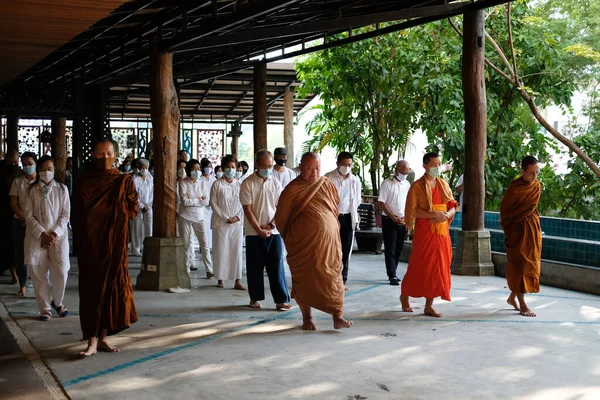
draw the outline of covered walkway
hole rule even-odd
[[[539,316],[533,320],[522,317],[504,303],[508,293],[502,278],[492,276],[480,277],[453,276],[452,303],[438,301],[436,308],[445,315],[438,320],[421,315],[423,300],[415,300],[416,314],[401,313],[398,301],[399,290],[385,281],[383,255],[354,254],[351,261],[350,290],[346,298],[346,315],[355,321],[353,329],[333,331],[330,317],[320,313],[316,314],[318,332],[300,331],[301,315],[297,307],[287,312],[273,311],[269,293],[261,311],[247,309],[248,293],[214,287],[217,281],[204,279],[202,269],[195,273],[194,288],[189,294],[135,291],[140,321],[112,340],[122,351],[116,354],[101,353],[82,360],[75,354],[83,348],[78,316],[77,270],[74,259],[65,301],[72,313],[65,319],[55,318],[46,323],[38,321],[33,290],[23,299],[11,295],[16,289],[8,283],[8,277],[0,277],[0,300],[17,327],[34,347],[41,358],[70,398],[77,399],[218,399],[497,399],[600,399],[600,297],[543,286],[540,294],[531,296],[530,304]],[[0,366],[0,391],[3,399],[21,399],[34,392],[36,399],[41,399],[39,378],[21,357],[21,371],[31,371],[18,376],[6,360],[19,360],[20,351],[16,345],[5,345],[11,337],[2,326],[3,351]],[[130,268],[134,281],[140,269],[139,258],[132,257]],[[399,267],[399,277],[406,271],[404,264]],[[35,364],[41,372],[43,364]]]

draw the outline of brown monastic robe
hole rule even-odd
[[[118,333],[138,320],[134,302],[133,290],[128,269],[128,251],[127,244],[129,220],[134,219],[138,213],[138,197],[132,177],[128,175],[122,175],[115,169],[104,171],[92,165],[89,170],[81,174],[76,184],[74,196],[74,238],[78,255],[80,309],[80,321],[84,339],[99,336],[100,330],[107,329],[109,335]]]
[[[539,293],[539,283],[542,243],[540,217],[537,209],[541,193],[541,183],[536,180],[530,183],[521,177],[511,182],[502,201],[500,211],[501,224],[505,235],[505,245],[508,262],[506,270],[506,277],[510,290],[517,293]]]
[[[280,197],[275,218],[275,223],[286,245],[288,262],[292,276],[292,296],[300,305],[312,307],[335,316],[343,316],[344,290],[342,275],[342,253],[339,232],[338,209],[339,197],[336,188],[330,180],[322,176],[316,183],[310,183],[299,177],[287,185]]]

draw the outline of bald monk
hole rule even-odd
[[[332,315],[335,329],[352,327],[352,321],[348,321],[343,318],[344,286],[341,273],[343,267],[341,245],[339,233],[338,210],[339,198],[336,187],[329,179],[320,176],[320,159],[317,154],[310,152],[302,156],[300,167],[300,176],[288,184],[280,196],[275,217],[275,222],[284,240],[288,253],[287,258],[292,276],[292,294],[301,309],[303,320],[302,330],[316,330],[310,308],[315,308]]]
[[[74,200],[74,238],[77,242],[78,256],[80,308],[80,322],[84,339],[88,340],[88,346],[80,355],[89,357],[98,351],[115,352],[120,350],[108,344],[105,338],[127,328],[138,320],[134,302],[133,291],[128,269],[128,253],[127,244],[129,220],[134,219],[138,213],[138,199],[134,181],[130,174],[121,174],[113,165],[115,161],[115,142],[106,139],[95,143],[93,150],[93,165],[78,178],[75,189]]]
[[[501,204],[500,211],[501,225],[505,235],[505,245],[508,262],[506,269],[506,277],[511,293],[506,301],[524,316],[531,317],[537,316],[529,309],[524,298],[524,293],[539,293],[539,284],[542,243],[542,237],[538,205],[541,194],[541,184],[537,179],[539,172],[538,161],[532,156],[526,156],[521,163],[521,176],[510,183]]]
[[[426,171],[423,177],[413,183],[408,192],[405,210],[405,219],[408,231],[414,231],[413,245],[407,271],[402,281],[400,301],[404,312],[414,312],[409,301],[409,297],[426,297],[424,315],[440,318],[442,315],[433,309],[433,302],[435,297],[440,297],[444,300],[450,301],[451,278],[450,267],[452,259],[452,246],[449,231],[449,226],[454,217],[457,204],[453,197],[449,184],[439,177],[441,170],[441,159],[437,153],[426,153],[423,158],[423,166]]]

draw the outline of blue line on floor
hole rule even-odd
[[[527,293],[528,296],[553,298],[562,299],[578,300],[585,301],[589,301],[600,302],[600,296],[596,296],[599,298],[586,298],[567,296],[555,295],[551,295],[536,293]],[[503,291],[499,290],[489,290],[481,291],[482,294],[488,293],[501,294],[508,296],[510,293],[509,289]],[[453,288],[450,290],[465,291],[478,291],[481,289],[473,288]],[[590,294],[590,296],[595,296],[593,295]]]
[[[262,320],[256,322],[231,329],[225,332],[218,333],[186,344],[169,349],[125,363],[91,374],[62,383],[64,388],[118,371],[138,365],[142,363],[160,358],[182,350],[197,346],[220,338],[225,336],[264,324],[283,319],[285,317],[300,312],[299,308],[294,309],[280,314],[276,316],[268,317]],[[380,287],[380,285],[372,285],[346,294],[346,297],[351,297],[364,292]]]

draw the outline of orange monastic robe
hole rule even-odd
[[[510,290],[517,293],[539,293],[539,283],[541,259],[542,241],[540,218],[537,208],[541,194],[541,185],[539,181],[528,182],[521,177],[511,182],[501,203],[500,212],[501,223],[505,236],[505,245],[508,262],[506,270],[506,277]]]
[[[322,177],[315,183],[309,183],[299,176],[286,186],[280,197],[274,221],[284,240],[287,251],[287,259],[292,275],[292,296],[300,305],[312,307],[335,316],[343,316],[344,288],[342,277],[342,253],[339,233],[338,210],[339,197],[336,188],[329,179]]]
[[[401,292],[403,296],[432,298],[439,297],[450,302],[451,276],[450,267],[452,259],[452,245],[449,233],[449,221],[433,225],[427,218],[416,218],[417,209],[428,211],[446,211],[456,207],[457,203],[453,198],[448,184],[440,178],[436,178],[436,188],[431,188],[429,181],[424,176],[412,184],[407,197],[405,219],[409,232],[414,229],[413,245],[407,271],[402,281]]]
[[[92,165],[89,170],[81,174],[76,184],[74,196],[74,239],[77,243],[79,277],[80,313],[80,322],[84,339],[98,336],[101,329],[107,329],[109,335],[117,333],[127,328],[138,319],[134,302],[133,290],[129,274],[127,241],[129,221],[138,215],[138,200],[134,182],[131,175],[123,175],[115,169],[104,171]]]

